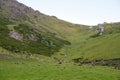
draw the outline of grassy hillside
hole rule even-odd
[[[71,43],[71,45],[69,46],[65,46],[64,49],[63,47],[59,53],[54,55],[54,56],[58,56],[56,57],[63,59],[72,61],[70,60],[75,59],[80,59],[80,58],[85,61],[103,60],[110,59],[120,58],[120,47],[119,43],[120,45],[119,39],[120,41],[120,23],[111,23],[113,24],[109,23],[111,24],[104,24],[105,30],[102,36],[100,36],[99,37],[98,32],[95,28],[91,31],[90,32],[88,28],[85,29],[83,26],[82,31],[77,31],[75,34],[73,33],[75,36],[72,37],[74,38],[69,38],[69,40]]]
[[[120,24],[119,22],[115,23],[107,23],[103,24],[105,29],[103,33],[100,37],[99,32],[95,26],[91,29],[90,30],[89,26],[70,23],[65,21],[61,20],[54,16],[50,16],[43,14],[38,11],[32,9],[32,8],[28,7],[23,4],[18,2],[15,0],[0,0],[0,80],[55,80],[120,80],[119,74],[120,74],[120,39]]]
[[[51,22],[48,22],[53,20],[55,23],[58,21],[61,21],[61,20],[56,19],[57,21],[56,21],[52,19],[52,17],[45,15],[26,6],[25,5],[18,2],[14,0],[1,0],[0,5],[0,47],[1,47],[8,50],[12,52],[23,54],[25,53],[30,54],[40,54],[48,56],[50,56],[56,52],[57,52],[65,45],[71,44],[70,43],[70,42],[60,37],[60,35],[54,30],[44,24],[45,23],[47,24]],[[44,23],[41,22],[44,20]],[[61,22],[68,23],[63,21]],[[59,24],[55,24],[58,25],[60,25]],[[44,18],[46,19],[43,19]],[[48,20],[50,21],[47,21]]]
[[[0,46],[12,52],[21,53],[33,53],[40,54],[44,55],[49,56],[55,52],[59,51],[59,49],[63,46],[65,45],[63,44],[68,44],[69,42],[58,38],[53,35],[54,34],[48,33],[44,33],[37,30],[28,26],[29,25],[24,24],[20,24],[14,25],[8,21],[5,20],[5,19],[1,19],[3,20],[0,20],[0,23],[1,23],[3,24],[0,24],[0,29],[1,30],[0,35]],[[18,38],[18,40],[14,38],[20,37],[21,34],[23,38],[22,37],[20,41]],[[10,32],[14,32],[11,34],[10,36]],[[15,37],[16,35],[18,37]],[[2,22],[7,22],[5,23]],[[12,37],[13,35],[14,37]]]

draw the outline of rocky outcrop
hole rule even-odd
[[[97,28],[99,31],[99,35],[102,35],[104,31],[104,27],[103,24],[98,24]]]
[[[18,33],[19,32],[14,31],[10,31],[9,33],[10,37],[11,37],[17,40],[22,41],[23,41],[23,35]]]
[[[6,11],[6,13],[5,13],[8,18],[9,16],[10,20],[11,18],[14,19],[14,17],[19,16],[23,17],[27,17],[28,15],[28,13],[32,13],[35,14],[35,10],[34,10],[30,7],[28,7],[23,4],[18,2],[19,1],[13,0],[0,0],[0,7],[1,11],[2,9]],[[6,8],[5,6],[9,7],[10,8]],[[3,11],[3,13],[4,13],[4,12]]]

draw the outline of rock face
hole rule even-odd
[[[27,18],[31,16],[29,15],[30,13],[37,16],[37,14],[40,14],[40,12],[35,12],[35,10],[30,7],[27,7],[27,6],[21,3],[19,3],[18,1],[15,0],[0,0],[0,10],[2,12],[4,10],[5,12],[2,13],[4,14],[6,17],[9,18],[9,20],[13,20],[14,22],[16,22],[16,17],[19,17],[19,18]],[[7,9],[6,7],[8,7]],[[7,6],[5,7],[5,6]],[[5,13],[5,14],[4,14]],[[19,21],[19,20],[18,21]]]
[[[3,8],[1,9],[6,9],[2,6],[4,5],[8,6],[11,10],[12,12],[13,13],[17,15],[19,15],[24,14],[25,16],[25,12],[26,13],[30,12],[28,13],[33,12],[35,11],[31,8],[30,7],[26,7],[24,4],[20,3],[15,0],[0,0],[1,5],[0,6]],[[6,5],[6,4],[7,4],[8,5]]]
[[[104,31],[104,26],[102,24],[98,24],[97,28],[99,31],[99,35],[102,35]]]
[[[23,35],[22,35],[15,31],[10,31],[9,35],[11,35],[9,36],[17,40],[22,41],[23,41]]]

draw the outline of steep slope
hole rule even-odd
[[[101,64],[103,61],[104,60],[109,62],[105,64],[107,65],[109,64],[115,66],[116,66],[120,68],[120,48],[119,50],[120,46],[120,23],[118,22],[115,23],[107,23],[103,24],[103,25],[105,29],[102,36],[101,37],[98,33],[100,32],[96,29],[96,26],[93,26],[93,29],[89,30],[88,28],[82,28],[83,31],[79,30],[79,32],[73,37],[75,38],[70,39],[71,43],[71,45],[69,46],[65,46],[64,49],[63,47],[59,53],[54,55],[54,57],[58,57],[56,58],[64,60],[66,61],[70,61],[73,60],[74,62],[83,63],[88,63],[98,61],[100,61]],[[109,61],[110,59],[110,63]]]
[[[89,60],[107,59],[120,58],[119,49],[119,45],[120,36],[119,38],[120,30],[120,23],[106,23],[104,24],[105,30],[102,36],[99,36],[95,25],[91,31],[89,27],[90,26],[74,24],[61,20],[54,16],[50,16],[43,14],[38,11],[33,10],[32,8],[28,7],[23,4],[18,2],[15,0],[1,0],[0,4],[0,8],[1,32],[1,47],[11,51],[23,53],[33,53],[49,55],[58,52],[59,54],[52,55],[59,58],[62,58],[67,55],[67,56],[66,60],[70,60],[80,58],[82,57],[85,60],[91,61]],[[64,46],[64,45],[66,44],[70,44],[72,45]]]
[[[120,41],[120,23],[118,22],[116,23],[108,23],[104,24],[105,30],[102,36],[97,36],[97,34],[95,34],[91,36],[90,35],[90,39],[87,39],[89,40],[85,42],[85,45],[83,45],[83,55],[87,58],[91,60],[100,59],[109,59],[116,58],[120,58],[120,49],[119,51],[120,46],[119,43],[120,45],[119,39]]]
[[[10,51],[17,53],[25,53],[40,54],[44,55],[49,56],[54,53],[60,51],[58,50],[64,46],[64,45],[71,44],[67,41],[62,39],[58,33],[54,30],[46,26],[44,23],[50,23],[51,20],[55,21],[56,24],[58,22],[56,21],[52,19],[53,17],[48,16],[41,13],[32,9],[33,8],[28,7],[23,4],[18,2],[15,0],[0,0],[0,46]],[[56,20],[61,21],[61,20],[56,19]],[[49,21],[47,21],[48,19]],[[67,23],[66,21],[65,23]]]
[[[76,31],[78,29],[74,28],[75,26],[80,27],[80,25],[76,25],[65,21],[61,20],[54,16],[50,16],[43,14],[36,10],[34,10],[31,8],[24,5],[25,4],[20,3],[15,0],[1,0],[1,4],[0,5],[1,5],[0,9],[1,11],[0,15],[3,16],[13,22],[17,24],[20,23],[26,24],[41,31],[48,32],[55,34],[60,37],[60,36],[65,37],[69,35],[71,35],[71,33]]]

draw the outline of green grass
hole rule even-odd
[[[102,59],[107,59],[120,58],[120,27],[120,23],[104,24],[105,28],[105,33],[104,31],[103,36],[98,36],[98,31],[94,30],[90,32],[88,26],[82,25],[74,24],[61,20],[60,20],[55,17],[48,16],[41,13],[37,14],[36,11],[30,9],[30,7],[27,13],[25,13],[22,7],[22,3],[20,7],[11,6],[7,4],[9,0],[4,1],[4,0],[3,1],[4,3],[5,4],[1,4],[2,8],[0,11],[0,80],[120,80],[120,70],[114,69],[113,67],[97,66],[88,65],[78,66],[79,65],[75,63],[71,60],[78,58],[82,58],[84,60],[89,60],[87,61]],[[22,42],[18,40],[16,40],[12,38],[8,35],[11,30],[15,30],[18,33],[23,35],[24,39]],[[37,37],[38,37],[38,41],[32,41],[28,39],[31,34]],[[16,10],[20,10],[20,14],[15,11],[14,12],[14,7]],[[58,64],[58,60],[62,60],[62,64]],[[94,25],[94,29],[96,29],[95,27]],[[26,9],[28,8],[27,6]],[[52,41],[52,46],[51,44]],[[51,57],[46,57],[49,56]]]
[[[50,57],[46,57],[41,55],[35,55],[31,56],[24,54],[12,54],[3,48],[0,48],[1,55],[2,54],[8,55],[8,57],[5,56],[0,58],[0,79],[3,80],[46,80],[120,80],[119,73],[120,75],[120,70],[115,69],[111,67],[99,66],[95,66],[87,65],[79,66],[71,61],[73,59],[81,57],[88,60],[105,59],[119,58],[120,56],[119,51],[120,53],[119,47],[120,33],[116,32],[109,34],[109,32],[104,33],[104,36],[90,37],[97,34],[97,31],[93,32],[88,32],[88,30],[84,28],[85,31],[82,31],[79,27],[75,32],[71,33],[71,36],[67,37],[67,35],[63,35],[71,42],[71,45],[67,46],[67,45],[62,48],[59,52],[55,54]],[[58,61],[54,60],[54,58],[57,58],[63,60],[62,64],[58,64]],[[10,54],[10,58],[9,56]]]
[[[91,60],[107,59],[120,58],[120,44],[119,46],[120,42],[120,29],[119,25],[120,25],[119,23],[113,23],[111,28],[110,24],[105,24],[105,31],[102,36],[99,36],[97,35],[98,31],[89,32],[87,28],[86,30],[83,26],[82,28],[83,29],[79,31],[79,28],[78,31],[74,33],[73,31],[74,36],[68,38],[68,39],[71,43],[71,45],[69,46],[65,46],[63,49],[62,47],[61,51],[57,54],[54,55],[58,57],[59,58],[64,58],[64,55],[67,54],[67,57],[66,58],[70,60],[77,58],[81,58],[80,57],[86,60],[92,61]]]
[[[29,59],[15,58],[8,58],[10,59],[4,58],[0,58],[0,79],[3,80],[22,80],[20,79],[25,80],[119,80],[120,78],[119,76],[120,72],[119,70],[116,70],[111,68],[99,66],[90,66],[86,65],[82,66],[77,66],[69,63],[65,63],[60,65],[56,63],[50,62],[49,64],[46,60],[46,62],[42,62],[39,60],[30,59],[29,57]]]
[[[19,25],[7,25],[7,26],[10,31],[15,30],[14,27]]]
[[[120,75],[120,71],[116,69],[114,69],[110,67],[97,66],[85,65],[81,66],[75,65],[72,63],[72,59],[80,58],[81,57],[88,60],[105,59],[119,58],[120,56],[119,51],[120,53],[119,47],[120,47],[119,43],[120,37],[120,33],[117,31],[116,33],[116,29],[111,30],[110,31],[108,26],[106,29],[106,31],[103,36],[98,36],[92,37],[98,33],[97,31],[89,32],[87,27],[83,26],[77,26],[74,28],[69,27],[65,27],[59,31],[59,34],[66,39],[71,42],[71,45],[67,45],[63,47],[60,45],[63,45],[64,40],[56,38],[53,34],[43,33],[42,32],[41,37],[45,37],[47,40],[51,40],[55,43],[56,47],[48,47],[46,48],[45,44],[38,44],[35,42],[26,41],[25,44],[32,43],[26,46],[21,46],[21,42],[15,40],[8,37],[4,37],[7,36],[9,30],[13,30],[13,25],[7,26],[9,24],[1,21],[2,23],[0,26],[0,31],[1,29],[0,35],[1,39],[0,44],[4,44],[5,45],[0,47],[0,54],[4,54],[5,56],[0,57],[0,79],[3,80],[21,80],[21,78],[24,80],[120,80],[119,73]],[[58,51],[60,48],[61,50],[50,57],[46,57],[41,55],[37,55],[33,54],[33,56],[31,56],[27,54],[20,54],[20,52],[17,53],[11,52],[11,50],[5,48],[5,47],[9,48],[10,45],[14,45],[13,50],[16,50],[16,48],[20,49],[20,51],[25,48],[27,50],[32,52],[30,53],[37,53],[41,50],[41,53],[49,53],[50,49],[51,48]],[[18,31],[19,33],[23,33],[26,38],[26,33],[32,34],[31,33],[37,34],[36,35],[40,34],[30,30],[32,29],[27,26],[28,25],[19,25],[22,27],[16,26],[14,29]],[[62,64],[58,64],[58,61],[56,61],[52,58],[57,58],[64,61],[63,62]],[[42,45],[42,49],[37,48],[41,45]],[[54,29],[57,31],[58,28]],[[117,26],[117,30],[119,29]],[[63,29],[68,28],[65,30]],[[50,28],[55,28],[53,27],[52,27]],[[45,59],[44,60],[44,61],[41,60]],[[45,50],[44,48],[45,45]]]
[[[55,35],[51,33],[47,32],[46,33],[35,29],[30,26],[26,24],[19,24],[15,25],[14,23],[10,23],[9,21],[4,18],[1,20],[0,18],[0,47],[2,47],[12,52],[21,53],[25,53],[40,54],[47,56],[50,56],[56,52],[58,52],[60,48],[61,49],[64,45],[68,45],[69,43],[68,41],[55,37]],[[21,41],[17,40],[13,38],[11,38],[9,34],[11,30],[13,30],[22,35],[23,35],[23,40]],[[31,40],[28,38],[32,35],[35,36],[37,39],[37,41]]]
[[[84,57],[91,60],[100,59],[109,59],[116,58],[120,58],[120,48],[119,50],[120,46],[119,44],[120,44],[119,40],[120,42],[120,34],[112,34],[110,35],[102,36],[98,38],[89,40],[89,42],[85,42],[87,43],[83,46],[84,48],[83,53],[84,51],[83,56]]]

